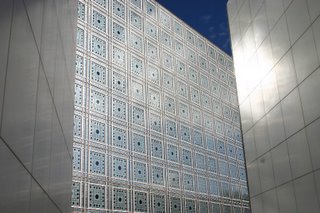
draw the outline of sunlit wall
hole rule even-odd
[[[320,118],[320,70],[319,66],[320,46],[320,0],[229,0],[228,8],[231,36],[241,115],[251,202],[253,213],[270,212],[320,212],[319,202],[320,182]]]

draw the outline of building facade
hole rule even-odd
[[[161,6],[156,1],[136,0],[79,0],[78,7],[76,66],[73,163],[73,188],[72,205],[74,212],[234,212],[249,212],[248,193],[240,127],[240,122],[234,73],[231,58]]]
[[[320,212],[320,145],[319,140],[320,118],[320,70],[319,66],[320,52],[320,0],[229,0],[228,5],[229,18],[239,98],[242,126],[252,209],[253,213],[286,212],[294,213],[301,212]]]
[[[74,85],[74,72],[76,13],[76,5],[74,1],[35,1],[13,0],[2,0],[0,8],[0,125],[0,211],[4,213],[29,212],[38,213],[46,212],[55,213],[70,212],[72,173],[73,115]]]

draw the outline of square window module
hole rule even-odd
[[[219,64],[224,66],[225,64],[225,57],[220,53],[218,53],[218,60]]]
[[[206,70],[208,67],[207,60],[204,58],[200,56],[199,57],[199,65],[202,69]]]
[[[214,113],[220,114],[221,115],[222,114],[222,110],[221,103],[219,101],[213,100],[213,109]]]
[[[142,60],[136,57],[132,56],[131,59],[131,71],[134,76],[138,76],[143,78],[144,77],[144,73],[143,64]]]
[[[206,113],[205,112],[203,116],[204,118],[204,122],[203,120],[204,124],[204,127],[210,130],[212,130],[213,126],[213,120],[210,114]]]
[[[116,0],[113,0],[113,14],[117,17],[122,18],[120,19],[125,19],[125,6],[123,4]]]
[[[174,33],[180,36],[184,35],[183,34],[183,28],[181,24],[176,21],[174,21]]]
[[[234,138],[236,141],[237,142],[242,142],[242,137],[240,129],[236,128],[234,130]]]
[[[156,139],[151,139],[151,154],[153,157],[162,158],[163,158],[163,149],[161,141],[155,140]]]
[[[199,192],[203,193],[207,193],[207,183],[206,178],[202,177],[198,177],[198,188]]]
[[[245,181],[247,180],[245,168],[241,167],[239,167],[239,174],[240,180]]]
[[[226,123],[225,126],[225,134],[228,138],[233,139],[233,130],[232,126]]]
[[[196,55],[194,51],[189,48],[187,50],[187,60],[188,60],[195,65],[197,65]]]
[[[157,85],[159,85],[160,81],[160,74],[158,69],[154,67],[149,65],[147,68],[148,78],[149,81]]]
[[[206,53],[206,45],[204,41],[202,39],[198,38],[198,49],[204,53]]]
[[[133,170],[134,174],[134,180],[140,182],[147,182],[147,167],[145,163],[135,162],[134,161],[134,166]]]
[[[179,115],[180,117],[188,120],[189,118],[189,107],[186,105],[182,103],[179,103],[178,108],[179,106]]]
[[[181,211],[181,203],[180,198],[172,197],[170,199],[170,207],[171,211],[169,212],[174,213],[180,213]]]
[[[120,210],[124,211],[128,210],[128,193],[126,189],[114,188],[113,191],[113,209],[116,210]]]
[[[131,43],[131,47],[135,50],[141,53],[143,52],[143,41],[141,37],[133,33],[131,33],[131,37],[130,41]]]
[[[188,42],[193,45],[195,44],[195,37],[193,33],[191,31],[187,30],[186,31],[186,38],[187,42]]]
[[[184,189],[189,191],[193,191],[194,189],[194,183],[193,176],[189,174],[184,174],[183,177]]]
[[[223,114],[225,119],[232,120],[232,112],[230,108],[231,107],[226,106],[228,105],[223,105]]]
[[[203,169],[204,171],[205,167],[205,159],[204,155],[198,153],[197,152],[195,157],[196,159],[196,167],[199,169]]]
[[[184,63],[179,60],[177,60],[176,63],[176,70],[178,74],[184,77],[186,77],[186,67]]]
[[[114,157],[113,158],[113,176],[115,177],[122,178],[126,179],[127,177],[127,160],[122,158]]]
[[[220,88],[220,95],[222,100],[226,102],[230,102],[229,101],[228,89],[222,86]]]
[[[126,130],[121,129],[116,127],[113,127],[112,132],[113,140],[112,145],[120,148],[127,149],[127,134]]]
[[[206,141],[208,150],[213,151],[215,151],[215,142],[213,137],[208,135],[206,135]]]
[[[154,90],[149,89],[149,104],[154,107],[159,108],[160,108],[160,96],[159,92],[157,92]]]
[[[125,32],[125,28],[117,23],[113,22],[113,38],[114,38],[119,41],[125,43],[125,39],[126,37]]]
[[[219,167],[219,171],[220,175],[227,176],[229,176],[229,172],[228,163],[224,161],[220,160],[218,162]]]
[[[80,171],[81,169],[81,149],[79,148],[73,148],[73,170],[77,170]]]
[[[238,111],[234,111],[230,114],[232,114],[232,121],[237,124],[240,124],[240,116]]]
[[[143,192],[135,191],[134,194],[134,210],[137,212],[147,212],[148,210],[148,200],[147,193]]]
[[[92,24],[95,28],[104,32],[106,32],[106,17],[100,13],[95,10],[93,10],[92,17]]]
[[[165,213],[166,206],[165,205],[165,197],[164,195],[154,194],[153,197],[153,209],[154,211],[152,212],[161,213]]]
[[[186,213],[194,213],[196,212],[195,205],[195,201],[193,200],[186,200],[185,203],[186,207],[185,205],[186,211]]]
[[[138,107],[133,106],[132,109],[132,120],[133,124],[136,124],[141,126],[145,126],[144,115],[144,110]]]
[[[224,129],[222,121],[221,121],[217,119],[215,119],[216,134],[217,133],[221,135],[225,134],[224,133]]]
[[[210,180],[209,185],[209,194],[218,196],[219,194],[219,183],[215,180]],[[213,210],[217,210],[215,211],[220,212],[220,208],[218,204],[216,205],[218,206],[213,206]]]
[[[168,96],[165,96],[164,99],[164,107],[166,112],[170,113],[175,114],[175,100],[172,98]]]
[[[123,75],[119,73],[121,72],[117,71],[113,71],[113,75],[112,82],[114,91],[117,91],[125,94],[126,93],[127,85],[126,77]]]
[[[112,103],[113,101],[112,108],[113,108],[112,112],[112,116],[115,118],[123,120],[127,120],[127,104],[125,102],[118,100],[114,98],[113,99]]]
[[[147,57],[152,61],[157,61],[158,59],[158,51],[157,47],[149,42],[148,41],[147,48]]]
[[[220,76],[220,81],[226,84],[227,86],[228,84],[228,77],[227,73],[226,73],[222,70],[221,69],[219,70]]]
[[[93,53],[101,57],[105,58],[106,56],[106,43],[103,39],[99,38],[96,36],[92,35],[91,45],[91,49],[92,53]]]
[[[105,188],[104,186],[89,184],[89,207],[92,208],[99,208],[104,209],[105,207]]]
[[[230,176],[233,178],[238,179],[238,169],[237,165],[231,163],[229,164],[230,172]]]
[[[162,127],[161,126],[161,119],[159,115],[154,114],[150,113],[149,119],[150,125],[150,129],[158,132],[161,132]]]
[[[131,3],[135,6],[141,9],[141,0],[131,0]]]
[[[174,83],[173,76],[168,73],[165,72],[163,75],[163,87],[171,91],[174,91]]]
[[[171,48],[171,36],[167,33],[163,31],[162,34],[162,44],[163,44],[168,47]]]
[[[183,141],[190,142],[190,128],[185,126],[181,125],[180,130],[181,136],[181,140]]]
[[[142,20],[141,16],[140,16],[136,13],[132,11],[131,10],[130,17],[131,25],[136,28],[140,30],[142,30]]]
[[[163,168],[155,166],[152,166],[152,180],[154,184],[163,185],[164,183],[164,176],[163,172],[164,174]]]
[[[209,157],[208,160],[208,171],[212,172],[217,173],[217,163],[216,159]]]
[[[175,41],[174,45],[175,43],[175,49],[176,53],[177,53],[181,56],[183,57],[184,55],[184,45],[180,42],[176,40]]]
[[[178,148],[176,146],[169,144],[168,143],[167,152],[167,158],[169,161],[178,162]]]
[[[147,3],[146,7],[146,11],[147,15],[148,15],[156,19],[157,14],[156,11],[156,7],[151,3],[147,1],[146,3]]]
[[[80,206],[80,182],[73,182],[72,185],[72,194],[71,205],[74,206]]]
[[[146,153],[145,148],[146,150],[145,136],[139,134],[133,133],[132,135],[133,151],[141,153]]]
[[[85,33],[83,29],[78,27],[77,29],[77,33],[76,42],[77,46],[84,48],[85,38]]]
[[[230,87],[236,90],[236,79],[233,77],[229,75],[228,79],[228,83]]]
[[[156,40],[158,40],[158,30],[156,26],[149,22],[146,22],[146,27],[145,31],[146,29],[146,34],[152,38]]]
[[[207,90],[210,90],[209,82],[208,77],[204,75],[200,75],[200,83],[202,87],[203,88]]]
[[[191,86],[191,91],[190,89],[191,95],[191,101],[196,104],[200,104],[200,96],[199,91],[192,87]]]
[[[188,97],[188,91],[187,86],[186,84],[181,82],[182,81],[177,81],[177,89],[176,87],[177,93],[178,95],[182,96],[187,99]]]
[[[189,80],[193,82],[198,85],[198,74],[196,70],[194,68],[190,67],[189,68]]]
[[[75,85],[75,89],[74,87],[75,92],[73,93],[75,93],[74,100],[74,104],[78,106],[81,106],[82,105],[83,93],[83,89],[82,85],[76,84]]]
[[[202,135],[201,131],[194,130],[193,133],[193,142],[195,145],[203,147],[204,146],[203,141]]]
[[[91,65],[91,80],[96,81],[94,82],[100,83],[105,85],[106,83],[107,72],[106,71],[106,67],[98,64],[94,62],[92,62]]]
[[[169,186],[174,188],[178,188],[180,187],[180,183],[179,172],[173,171],[174,170],[169,170],[168,173],[168,178]]]
[[[211,83],[212,87],[211,88],[212,94],[218,97],[220,97],[220,90],[219,85],[216,81],[212,81],[212,85]]]
[[[197,124],[201,126],[201,115],[200,111],[196,109],[192,109],[192,119],[195,124]]]
[[[143,84],[133,81],[132,80],[131,86],[132,92],[132,96],[133,98],[138,100],[142,102],[144,102],[145,95],[144,88]]]
[[[162,11],[160,11],[160,24],[164,27],[168,29],[171,29],[171,20],[169,15]]]
[[[225,182],[221,182],[221,187],[220,196],[227,197],[231,196],[230,195],[229,187],[229,183]],[[224,212],[231,212],[230,209],[227,211],[226,210],[225,208],[224,211]]]
[[[219,154],[225,155],[225,144],[223,140],[221,139],[217,139],[216,147],[217,145],[216,149]]]
[[[215,60],[216,58],[216,53],[214,48],[210,46],[208,48],[208,55],[210,58]]]
[[[107,0],[92,0],[104,8],[106,8],[107,4]]]
[[[209,208],[208,205],[208,203],[206,202],[201,202],[200,200],[199,205],[199,207],[200,213],[207,213]]]
[[[104,142],[105,138],[105,124],[97,121],[91,120],[90,123],[90,139],[91,141],[100,142]]]
[[[168,120],[166,120],[166,134],[172,137],[176,138],[176,131],[177,133],[176,128],[176,123],[172,121]]]
[[[89,165],[90,169],[90,173],[93,173],[103,175],[105,174],[105,155],[101,153],[90,151]]]
[[[217,68],[216,65],[215,65],[211,63],[209,63],[209,71],[214,78],[219,79],[219,73]]]
[[[182,151],[182,163],[185,165],[192,166],[192,156],[191,151],[184,149]]]
[[[84,58],[81,56],[77,54],[76,57],[75,65],[76,69],[75,68],[75,73],[82,76],[84,75],[84,73],[85,69],[84,71],[85,65]]]
[[[94,90],[91,90],[90,93],[90,109],[101,113],[105,113],[105,95],[101,93]]]
[[[83,2],[78,1],[78,5],[77,10],[78,19],[83,20],[81,21],[85,21],[85,4],[81,3]]]
[[[202,106],[206,109],[211,111],[212,109],[211,105],[210,96],[209,96],[204,93],[202,93]]]
[[[243,149],[238,147],[236,149],[237,160],[244,161],[244,156]]]
[[[173,67],[173,59],[172,55],[169,54],[165,52],[163,52],[162,57],[162,63],[165,68],[172,69]]]
[[[114,46],[113,49],[113,53],[112,57],[113,57],[112,59],[113,63],[123,68],[126,67],[126,62],[125,51],[118,48]]]

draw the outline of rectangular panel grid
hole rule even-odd
[[[74,177],[72,205],[75,211],[132,212],[215,212],[212,207],[215,202],[223,206],[232,206],[235,202],[239,203],[240,211],[248,206],[246,178],[240,128],[239,112],[236,96],[234,72],[224,64],[232,64],[231,59],[199,34],[153,0],[90,0],[78,2],[78,21],[76,68],[74,135],[73,173]],[[225,185],[230,178],[232,184]],[[237,193],[244,196],[234,197]]]

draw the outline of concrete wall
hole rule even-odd
[[[253,213],[283,212],[320,212],[320,140],[320,70],[319,66],[320,52],[320,0],[229,0],[228,7],[231,35],[238,88],[249,183],[252,208]]]
[[[0,10],[0,122],[0,212],[70,212],[72,165],[72,147],[74,79],[74,59],[75,51],[74,46],[76,1],[44,0],[2,0]]]

